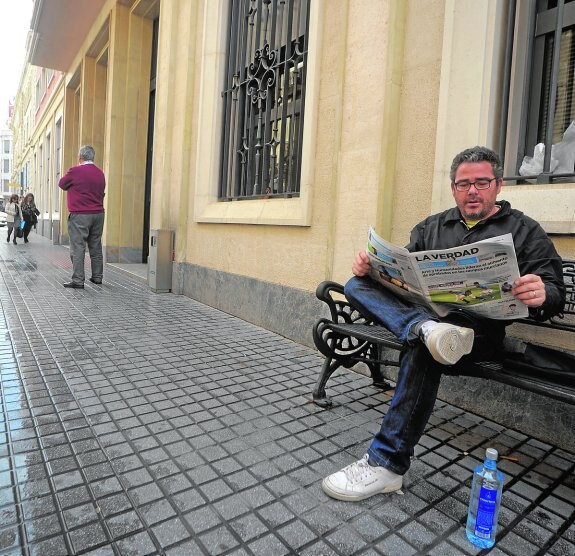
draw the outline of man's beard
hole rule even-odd
[[[463,207],[465,208],[464,215],[465,220],[480,220],[488,216],[492,209],[494,205],[489,206],[483,205],[479,209],[475,209],[474,211],[467,210],[466,206]]]

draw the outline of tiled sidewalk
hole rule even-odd
[[[103,286],[86,285],[86,290],[66,290],[60,285],[70,277],[69,251],[33,234],[29,245],[0,244],[0,555],[226,555],[459,555],[480,554],[466,540],[464,528],[471,472],[489,445],[518,460],[500,462],[506,478],[498,542],[491,555],[575,555],[575,455],[439,402],[408,474],[403,494],[381,495],[357,504],[329,500],[319,488],[324,476],[361,456],[387,408],[390,396],[372,387],[368,378],[343,370],[330,383],[336,407],[325,411],[310,403],[310,393],[322,361],[315,351],[184,297],[151,293],[143,283],[107,266]]]

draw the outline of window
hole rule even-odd
[[[36,167],[35,182],[36,183],[30,184],[34,190],[35,198],[40,199],[41,186],[43,178],[43,167],[44,159],[43,150],[43,146],[38,147],[38,154],[35,161],[37,165]]]
[[[55,167],[55,177],[53,189],[53,211],[57,213],[59,210],[59,190],[58,183],[61,177],[62,135],[62,119],[60,119],[56,122],[55,133],[55,159],[54,163]]]
[[[46,90],[47,81],[46,80],[47,72],[46,68],[41,68],[41,69],[36,82],[36,108],[39,107],[44,97]]]
[[[10,160],[8,159],[4,159],[3,162],[3,173],[5,174],[9,174],[10,172]]]
[[[10,152],[10,141],[8,140],[4,140],[3,143],[3,151],[5,154],[9,154]]]
[[[510,97],[510,116],[506,123],[508,127],[507,137],[511,139],[511,145],[507,145],[506,165],[508,173],[517,174],[524,156],[533,156],[535,145],[542,143],[549,147],[561,141],[564,133],[575,118],[575,0],[533,0],[518,4],[517,12],[508,15],[515,18],[515,32],[513,62],[514,69],[509,72],[508,79],[516,82],[516,93]],[[539,181],[546,184],[553,180],[554,163],[550,159],[550,149],[545,148],[548,153]],[[519,130],[516,137],[512,136],[514,127]],[[570,168],[570,173],[574,172],[575,168]]]
[[[220,187],[218,197],[220,201],[274,197],[292,197],[300,195],[300,183],[309,13],[309,0],[230,0],[229,17],[229,42],[224,89],[222,93],[223,105],[222,155],[220,169]]]
[[[532,148],[537,143],[544,143],[548,135],[552,138],[552,143],[557,143],[562,140],[564,131],[575,118],[575,72],[575,3],[568,0],[563,9],[563,21],[558,21],[558,0],[539,3],[536,25],[533,55],[533,68],[534,72],[530,95],[531,99],[528,125],[527,148]],[[559,28],[560,40],[558,47],[558,63],[554,68],[555,36],[557,27]],[[549,113],[552,106],[551,96],[554,92],[554,114]]]
[[[48,212],[50,204],[50,187],[51,189],[50,176],[52,171],[50,154],[51,156],[51,138],[48,134],[45,139],[45,166],[44,164],[45,170],[43,189],[43,210]]]

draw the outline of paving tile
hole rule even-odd
[[[59,503],[62,508],[67,508],[91,501],[90,493],[86,487],[82,485],[77,487],[69,488],[65,490],[58,492],[57,497]]]
[[[268,532],[268,528],[256,515],[251,514],[242,517],[230,522],[230,526],[238,537],[244,542],[248,542],[253,539],[261,536]]]
[[[524,556],[536,555],[539,551],[538,547],[529,542],[528,540],[519,535],[514,532],[510,532],[500,540],[498,538],[497,547],[509,553]]]
[[[575,543],[570,542],[565,539],[558,539],[553,545],[548,548],[548,553],[553,556],[572,556],[575,552]]]
[[[436,536],[433,532],[422,524],[416,521],[412,521],[400,529],[399,529],[398,534],[408,541],[410,545],[414,546],[421,552],[425,552],[429,546],[433,543]]]
[[[154,474],[162,490],[168,495],[172,495],[190,488],[193,486],[192,482],[188,479],[186,475],[182,473],[177,473],[178,468],[175,464],[171,470],[166,464],[163,468],[163,472],[176,470],[176,474],[174,474],[164,477],[162,472],[158,474]]]
[[[144,525],[138,516],[134,511],[130,511],[116,515],[106,520],[107,525],[113,538],[118,538],[123,537],[128,534],[133,533],[144,528]]]
[[[146,522],[148,526],[150,526],[176,516],[176,512],[168,500],[164,499],[161,499],[141,507],[140,510],[141,514]]]
[[[575,510],[575,499],[573,499],[571,503],[567,501],[558,498],[554,496],[549,496],[540,503],[542,507],[551,511],[565,518],[569,517]]]
[[[197,543],[193,540],[188,540],[176,546],[171,547],[165,552],[166,556],[190,556],[196,554],[201,554],[201,550]],[[248,555],[244,553],[246,556]]]
[[[406,542],[400,537],[396,535],[391,535],[386,538],[375,546],[383,554],[395,554],[405,556],[409,556],[417,554],[417,550]]]
[[[320,541],[315,542],[310,546],[304,548],[299,552],[299,556],[339,556],[339,553],[335,551],[332,547],[328,546],[323,540],[318,540]],[[370,556],[378,556],[381,554],[378,552],[372,551],[360,552],[361,555]]]
[[[235,548],[239,545],[239,541],[231,531],[226,526],[221,526],[209,532],[200,535],[198,539],[206,548],[209,554],[221,554],[231,549]]]
[[[80,552],[104,543],[108,540],[100,523],[93,523],[69,532],[73,549],[77,552]]]
[[[120,553],[124,556],[146,556],[158,553],[157,550],[148,532],[141,532],[120,540],[117,543]]]
[[[214,527],[222,523],[222,519],[214,509],[209,506],[207,506],[191,511],[183,516],[190,528],[197,534]]]
[[[248,548],[254,556],[269,556],[270,554],[274,554],[274,556],[284,556],[290,554],[291,550],[282,543],[278,537],[273,534],[268,534],[268,535],[253,542],[248,545]]]
[[[298,520],[287,525],[281,527],[276,530],[276,534],[280,536],[288,546],[292,547],[296,551],[300,549],[304,545],[309,543],[316,539],[316,533],[306,526],[305,524]]]
[[[98,504],[103,516],[108,517],[122,512],[128,509],[132,509],[132,504],[128,498],[124,493],[118,493],[98,500]]]
[[[19,548],[21,541],[20,535],[17,526],[10,526],[0,530],[0,550],[8,552],[9,551],[13,551]]]
[[[160,544],[164,548],[189,538],[191,534],[187,529],[181,519],[176,517],[163,522],[152,527],[152,531]]]
[[[64,511],[63,514],[66,525],[69,530],[85,524],[98,520],[98,515],[96,506],[92,503],[86,503],[88,504],[83,504]]]
[[[30,556],[61,556],[70,552],[62,536],[56,536],[37,543],[33,543],[29,544]]]

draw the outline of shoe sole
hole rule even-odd
[[[375,492],[364,494],[345,494],[333,489],[329,485],[328,478],[325,478],[322,482],[321,486],[325,494],[332,498],[342,501],[347,501],[351,502],[356,501],[360,501],[369,498],[378,494],[384,494],[394,492],[400,490],[402,487],[402,481],[398,484],[392,484],[384,489]]]
[[[453,328],[444,332],[435,344],[428,348],[433,358],[438,362],[445,365],[455,365],[463,356],[468,354],[472,351],[474,339],[474,333],[473,329]]]

